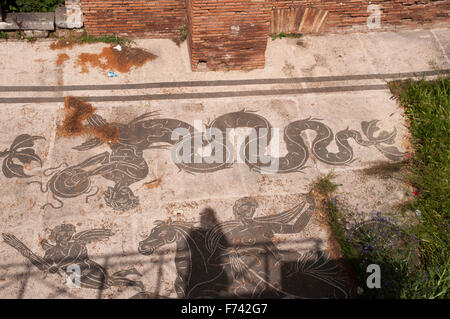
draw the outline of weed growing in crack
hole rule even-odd
[[[300,33],[291,33],[281,32],[277,34],[271,34],[270,36],[272,40],[280,39],[285,38],[300,38],[304,35]]]

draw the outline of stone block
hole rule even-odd
[[[70,30],[66,29],[56,29],[56,30],[54,34],[55,36],[59,38],[68,36],[70,34]]]
[[[81,28],[83,27],[83,15],[79,1],[66,1],[65,7],[62,6],[57,8],[55,12],[55,23],[57,27],[62,28],[70,29]]]
[[[56,8],[55,13],[55,25],[60,28],[66,28],[66,10],[65,6],[60,6]]]

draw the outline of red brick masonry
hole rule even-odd
[[[328,11],[327,21],[321,31],[330,31],[347,30],[355,27],[361,29],[366,28],[366,23],[367,19],[371,13],[366,11],[369,5],[379,5],[381,12],[381,24],[384,29],[388,29],[393,26],[410,25],[415,26],[434,23],[441,21],[449,21],[450,7],[450,1],[422,0],[376,0],[366,1],[344,0],[289,0],[271,0],[274,9],[282,9],[290,7],[306,7],[325,10]]]
[[[265,52],[269,31],[271,7],[269,2],[265,0],[187,0],[190,33],[189,39],[192,69],[196,70],[198,62],[206,62],[209,68],[222,70],[263,68],[265,63]]]
[[[209,69],[222,70],[263,68],[265,63],[265,52],[268,36],[273,30],[281,31],[316,32],[343,31],[355,29],[367,30],[366,21],[370,14],[367,10],[369,4],[378,4],[381,10],[381,29],[391,29],[399,26],[404,27],[425,25],[441,22],[450,22],[450,1],[425,0],[421,1],[407,0],[377,0],[373,1],[337,0],[202,0],[81,0],[86,30],[92,35],[109,34],[117,34],[131,37],[144,36],[155,38],[179,38],[181,28],[186,25],[188,29],[188,40],[192,69],[197,70],[198,65],[205,62]]]
[[[131,37],[145,36],[155,38],[170,38],[179,36],[181,27],[185,24],[186,11],[185,6],[185,0],[85,0],[81,0],[82,9],[84,16],[84,24],[88,33],[93,35],[110,34],[118,34]]]

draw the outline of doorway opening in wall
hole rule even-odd
[[[196,70],[197,71],[203,72],[205,71],[209,71],[208,64],[207,65],[207,60],[201,59],[199,59],[197,63]]]

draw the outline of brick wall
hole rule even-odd
[[[180,33],[180,29],[185,23],[186,10],[185,9],[185,0],[81,0],[81,3],[84,16],[84,24],[88,33],[93,35],[110,34],[117,34],[131,37],[136,36],[146,36],[154,38],[171,38],[178,37]]]
[[[197,69],[199,63],[205,63],[209,69],[216,70],[249,69],[263,68],[265,63],[265,53],[269,31],[271,6],[270,0],[187,0],[190,57],[193,70]]]
[[[414,26],[431,24],[439,22],[449,22],[450,6],[450,1],[424,0],[377,0],[365,1],[343,0],[272,0],[272,5],[274,9],[280,9],[298,7],[320,9],[328,11],[327,19],[321,29],[320,32],[333,31],[340,31],[352,29],[358,29],[367,30],[366,23],[367,19],[371,13],[367,11],[369,4],[375,4],[380,6],[381,12],[381,29],[392,29],[396,26]]]

